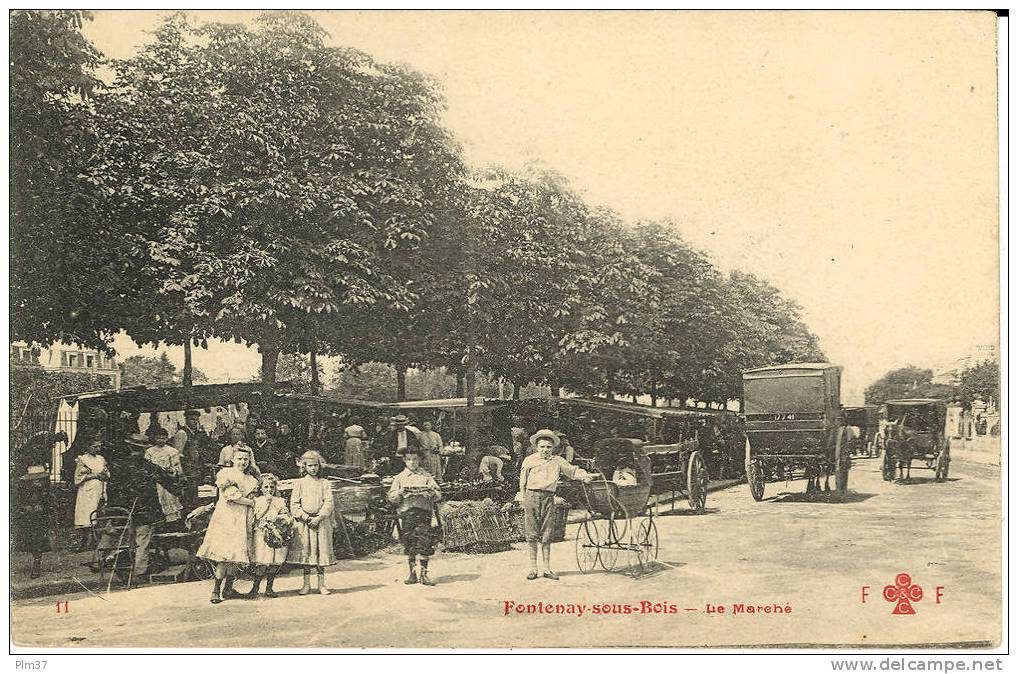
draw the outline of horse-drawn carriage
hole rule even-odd
[[[654,506],[648,503],[651,492],[652,480],[650,472],[650,461],[639,442],[626,438],[611,438],[596,442],[593,447],[599,478],[582,485],[582,504],[588,510],[588,518],[580,524],[575,537],[576,558],[579,569],[584,573],[592,572],[598,565],[607,572],[616,568],[620,555],[625,555],[628,569],[635,575],[642,574],[657,557],[659,549],[657,528],[654,519]],[[608,479],[608,475],[623,464],[636,468],[636,484],[620,484]]]
[[[743,373],[743,407],[746,423],[745,455],[747,479],[753,499],[763,500],[766,482],[804,477],[807,481],[807,494],[820,492],[820,478],[824,478],[824,489],[830,493],[830,476],[835,476],[834,496],[840,501],[846,495],[851,458],[841,414],[840,397],[841,367],[827,363],[795,363],[749,370]]]
[[[946,404],[943,400],[927,399],[902,399],[886,401],[887,419],[888,423],[884,430],[885,442],[882,476],[885,481],[894,480],[897,474],[898,479],[909,480],[913,460],[917,459],[923,462],[922,468],[934,471],[936,482],[947,480],[950,462],[950,442],[945,432],[946,416]]]
[[[854,456],[863,454],[868,457],[876,456],[876,439],[879,428],[879,407],[875,405],[868,405],[864,406],[847,406],[842,408],[843,423],[848,427],[850,435],[849,441],[851,454]]]

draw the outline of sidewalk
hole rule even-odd
[[[955,438],[950,438],[950,443],[952,459],[962,459],[975,462],[999,466],[1001,462],[1001,438],[992,436],[976,436],[967,440]]]
[[[25,553],[17,553],[11,557],[11,598],[17,600],[91,592],[102,595],[106,590],[106,584],[100,582],[96,575],[81,563],[91,560],[92,552],[74,553],[62,548],[62,539],[67,531],[57,531],[55,551],[44,555],[42,565],[43,575],[36,579],[29,578],[31,556]],[[744,478],[714,481],[708,484],[707,491],[711,493],[745,482]],[[567,522],[572,524],[586,520],[586,511],[573,510]],[[668,506],[670,494],[660,494],[657,502],[659,506]],[[677,497],[675,505],[679,509],[686,507],[685,497]],[[112,590],[120,589],[119,582],[113,581]],[[150,585],[146,582],[142,587]]]

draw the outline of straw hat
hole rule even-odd
[[[405,415],[401,414],[392,418],[392,422],[398,424],[405,424],[409,423],[409,418]]]
[[[351,437],[363,437],[364,431],[363,427],[356,424],[354,424],[349,426],[344,429],[345,434]]]
[[[26,474],[21,476],[20,480],[28,481],[48,478],[49,474],[45,466],[41,465],[30,465],[27,469]]]
[[[555,431],[548,429],[541,429],[530,436],[529,441],[531,446],[536,447],[538,440],[546,438],[552,441],[553,447],[557,448],[560,444],[560,440]]]

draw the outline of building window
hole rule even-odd
[[[87,357],[86,355],[86,367],[90,368],[91,370],[94,366],[94,358],[92,355],[88,355]]]

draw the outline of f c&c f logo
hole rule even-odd
[[[923,600],[924,594],[923,588],[918,583],[914,583],[910,574],[902,572],[896,575],[894,583],[883,586],[882,596],[884,600],[895,605],[891,615],[916,615],[914,604]],[[935,589],[935,604],[942,603],[944,586],[937,585]],[[865,584],[861,589],[861,603],[867,603],[870,586]]]

